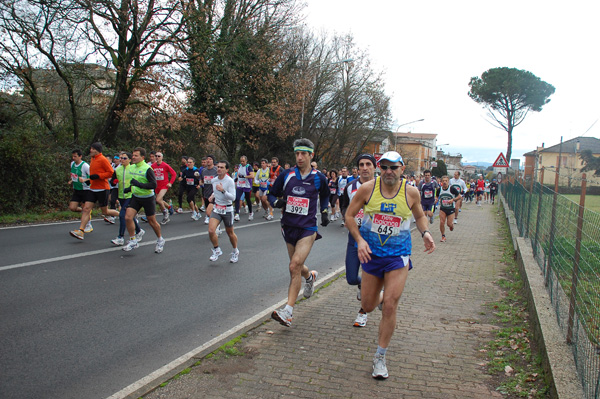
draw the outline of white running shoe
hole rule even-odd
[[[116,237],[115,239],[111,240],[112,244],[116,245],[117,246],[123,246],[124,244],[124,238],[122,237]]]
[[[194,218],[195,222],[196,221],[200,220],[201,217],[199,213],[196,213],[195,217]]]
[[[178,208],[176,212],[179,214],[183,213],[183,209],[182,208]]]
[[[141,241],[143,236],[144,236],[145,232],[145,230],[141,229],[140,228],[140,232],[135,234],[136,240],[137,242]]]
[[[235,251],[231,253],[230,259],[230,263],[237,263],[238,261],[239,255],[239,251],[237,248]]]
[[[205,212],[206,210],[204,205],[202,205],[200,209],[201,212]]]
[[[169,214],[167,213],[164,217],[163,215],[163,220],[161,222],[162,225],[166,225],[170,220]]]
[[[252,221],[254,218],[254,213],[250,213],[248,219],[250,221]]]
[[[132,240],[130,239],[127,244],[122,249],[125,251],[130,251],[139,247],[138,241],[134,239],[135,240]]]
[[[204,222],[205,225],[208,225],[209,223],[209,221],[210,217],[208,216],[206,216]]]
[[[303,294],[305,298],[309,298],[313,295],[314,291],[314,283],[315,283],[318,276],[318,272],[314,270],[313,269],[310,273],[309,279],[306,279],[305,281]]]
[[[163,251],[165,242],[164,238],[160,237],[157,241],[155,247],[155,253],[160,253]]]
[[[247,205],[245,205],[244,208],[245,213],[247,214],[249,210]]]
[[[458,220],[456,219],[454,219],[453,223],[456,224],[458,224]]]
[[[192,221],[193,220],[197,220],[196,218],[197,214],[194,210],[191,216]]]
[[[266,219],[270,221],[271,220],[273,220],[274,216],[271,214],[270,214],[266,216]]]
[[[379,355],[381,354],[376,353],[374,357],[373,364],[373,370],[372,374],[373,378],[380,379],[385,379],[389,377],[388,372],[386,365],[386,360],[384,355]]]
[[[235,214],[234,219],[234,221],[240,221],[240,217],[239,214]]]
[[[84,233],[89,233],[93,231],[93,227],[91,221],[89,221],[86,225],[84,229]]]
[[[217,261],[219,257],[219,256],[223,254],[223,253],[219,246],[218,248],[215,249],[214,247],[212,250],[212,254],[209,259],[211,260],[209,261]]]
[[[277,310],[273,311],[272,315],[271,316],[273,319],[277,321],[281,324],[287,327],[291,327],[292,319],[292,314],[285,309],[285,306],[284,308]]]
[[[104,216],[103,214],[104,221],[110,224],[115,224],[115,217],[111,216]]]
[[[354,322],[353,326],[356,327],[362,327],[366,326],[368,318],[368,317],[367,313],[361,313],[359,312]]]

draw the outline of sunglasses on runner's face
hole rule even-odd
[[[394,171],[401,167],[399,166],[401,165],[390,165],[392,166],[385,165],[381,165],[379,166],[382,171],[386,171],[388,168]]]
[[[124,160],[128,160],[128,158],[126,157],[122,157],[119,159]]]

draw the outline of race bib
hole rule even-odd
[[[374,214],[372,220],[371,231],[378,234],[382,235],[386,235],[395,236],[399,235],[402,222],[402,217],[398,216],[383,214]]]
[[[359,228],[361,227],[364,216],[364,212],[362,208],[361,208],[359,212],[355,217],[355,220]]]
[[[71,178],[73,182],[78,182],[78,175],[75,173],[71,173]]]
[[[223,205],[214,204],[214,211],[218,214],[222,215],[226,214],[226,210],[227,206]]]
[[[334,188],[330,188],[330,194],[335,195],[337,192],[338,191]]]
[[[192,178],[186,178],[186,184],[189,185],[194,185],[194,180],[196,179]]]
[[[246,178],[238,177],[238,186],[241,187],[249,187],[248,180]]]
[[[265,189],[267,189],[268,185],[268,182],[264,181],[266,182],[261,181],[260,184],[260,188]]]
[[[443,199],[442,202],[442,206],[446,208],[450,208],[453,207],[453,200],[451,199]]]
[[[287,196],[286,212],[301,215],[308,215],[310,200],[307,198]]]
[[[156,179],[157,181],[161,181],[164,180],[164,176],[162,171],[154,171],[157,172],[156,175]]]
[[[431,190],[424,190],[424,198],[432,198],[433,196],[433,191]]]
[[[205,184],[211,184],[212,181],[215,176],[205,176],[203,179]]]

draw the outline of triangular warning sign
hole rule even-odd
[[[509,167],[508,163],[503,153],[500,153],[498,157],[495,162],[494,161],[493,167]]]

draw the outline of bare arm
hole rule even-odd
[[[374,180],[361,185],[346,210],[345,217],[345,225],[348,229],[350,233],[357,242],[358,256],[360,262],[365,263],[371,260],[370,253],[371,255],[371,249],[367,243],[360,234],[358,226],[356,222],[355,217],[368,199],[373,189]]]
[[[435,249],[435,245],[431,234],[428,229],[429,224],[428,219],[425,215],[422,209],[420,202],[420,197],[418,189],[412,186],[406,186],[409,207],[410,207],[414,217],[418,231],[422,234],[425,247],[425,252],[432,253]]]

